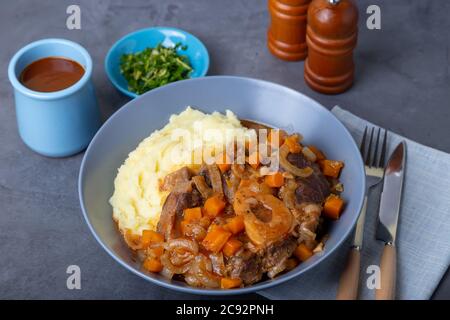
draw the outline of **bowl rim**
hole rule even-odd
[[[9,63],[7,71],[9,80],[14,89],[24,95],[37,100],[55,100],[67,97],[77,92],[86,85],[86,84],[91,78],[93,71],[93,64],[92,59],[88,51],[78,43],[71,40],[60,38],[44,38],[27,44],[17,51],[11,59]],[[77,82],[66,88],[58,91],[46,92],[37,91],[30,89],[21,83],[15,69],[19,61],[25,54],[42,46],[51,45],[53,44],[60,45],[69,47],[73,50],[78,52],[85,60],[85,65],[83,65],[77,61],[84,69],[84,74]],[[59,57],[76,61],[75,60],[64,56],[60,56],[49,54],[42,58],[35,60],[29,64],[48,57]],[[21,73],[27,66],[19,72]]]
[[[309,271],[330,257],[345,241],[353,230],[355,226],[363,205],[366,183],[364,166],[361,154],[357,145],[347,128],[343,124],[334,114],[313,99],[295,90],[282,85],[264,80],[246,77],[234,76],[208,76],[210,77],[188,79],[171,83],[151,90],[140,96],[140,97],[156,90],[169,90],[174,86],[182,85],[187,81],[208,81],[210,78],[215,79],[219,79],[255,82],[263,87],[275,87],[279,90],[295,94],[299,94],[311,102],[314,108],[321,112],[330,113],[342,128],[345,135],[350,139],[356,155],[358,155],[359,168],[356,168],[359,172],[361,186],[364,191],[360,199],[356,199],[358,212],[351,222],[351,226],[337,242],[335,246],[318,260],[309,265],[302,270],[295,272],[296,268],[285,274],[283,278],[277,277],[269,281],[254,284],[246,287],[226,290],[220,289],[205,289],[186,286],[181,286],[174,283],[165,282],[151,276],[133,268],[124,261],[107,247],[105,243],[101,240],[95,231],[91,223],[84,205],[84,199],[82,190],[82,186],[85,173],[85,164],[90,153],[92,146],[98,138],[100,132],[103,128],[111,125],[113,119],[130,108],[134,99],[129,101],[108,118],[94,136],[86,150],[81,163],[78,180],[78,191],[80,204],[84,218],[91,232],[96,240],[111,257],[128,270],[142,278],[152,283],[166,288],[185,293],[201,295],[222,296],[235,295],[255,292],[277,286]]]
[[[193,79],[203,77],[207,74],[210,64],[210,60],[209,53],[205,45],[199,38],[192,34],[184,30],[175,27],[157,26],[153,27],[143,28],[134,31],[123,36],[114,43],[108,51],[106,57],[104,61],[104,67],[108,78],[115,88],[124,94],[132,98],[136,98],[141,96],[137,94],[128,90],[120,85],[113,76],[111,68],[109,66],[109,62],[113,53],[121,43],[129,38],[133,37],[138,34],[147,32],[152,31],[172,31],[180,33],[188,36],[198,43],[201,49],[204,53],[203,58],[205,66],[202,71],[198,76],[188,79]],[[155,90],[153,89],[148,91]]]

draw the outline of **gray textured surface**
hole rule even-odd
[[[266,1],[255,0],[111,1],[78,1],[82,11],[82,31],[68,31],[65,26],[66,8],[72,1],[29,1],[2,1],[0,15],[0,180],[0,298],[145,298],[203,298],[168,291],[143,281],[118,265],[97,244],[82,219],[76,191],[78,170],[83,154],[63,159],[50,159],[37,155],[25,147],[18,136],[11,88],[7,79],[7,64],[13,53],[28,42],[47,37],[61,37],[77,41],[91,53],[94,61],[94,81],[104,117],[108,116],[129,100],[113,89],[103,70],[103,60],[109,47],[120,37],[138,28],[159,25],[180,27],[198,36],[209,49],[212,63],[209,74],[223,74],[249,76],[272,81],[291,87],[312,97],[328,108],[338,104],[360,116],[426,145],[450,152],[450,88],[450,21],[448,17],[450,2],[443,0],[428,1],[414,0],[360,0],[361,25],[359,42],[356,54],[357,73],[355,86],[348,92],[335,96],[326,96],[311,91],[305,84],[303,78],[303,63],[286,63],[272,57],[265,48],[267,21]],[[365,28],[365,10],[368,4],[379,4],[382,11],[382,31],[370,31]],[[66,267],[72,264],[80,265],[82,272],[82,290],[66,290]],[[450,284],[447,280],[435,297],[450,298]]]

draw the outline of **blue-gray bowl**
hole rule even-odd
[[[338,119],[320,104],[298,92],[274,83],[254,79],[226,76],[217,76],[179,81],[151,91],[131,101],[110,117],[94,137],[87,150],[81,165],[79,177],[79,195],[82,210],[87,223],[98,242],[115,260],[132,272],[149,281],[168,288],[189,293],[209,295],[223,295],[247,293],[264,289],[280,284],[298,276],[309,276],[305,272],[319,264],[341,245],[354,226],[362,206],[365,189],[365,178],[363,165],[358,148],[350,134]],[[346,207],[340,219],[332,224],[324,251],[314,256],[291,271],[272,280],[268,280],[243,288],[227,290],[217,290],[194,288],[180,281],[168,280],[158,274],[144,273],[125,244],[112,219],[112,208],[108,201],[113,193],[114,181],[118,169],[127,157],[128,153],[135,149],[140,141],[167,123],[171,114],[182,112],[188,104],[205,112],[232,110],[239,118],[255,120],[259,122],[301,133],[307,142],[316,145],[326,153],[329,158],[343,160],[345,165],[341,178],[345,188],[343,195],[346,201]]]

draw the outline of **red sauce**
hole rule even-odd
[[[43,92],[52,92],[65,89],[73,85],[81,79],[85,72],[84,68],[77,62],[69,59],[58,57],[47,57],[33,62],[26,67],[22,72],[20,78],[20,82],[26,87],[34,91]]]

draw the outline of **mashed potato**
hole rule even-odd
[[[212,149],[222,148],[235,138],[245,136],[249,130],[243,127],[238,119],[232,112],[227,110],[225,115],[215,112],[211,114],[206,114],[188,107],[185,111],[177,115],[172,115],[168,123],[163,129],[155,131],[147,138],[143,140],[135,150],[131,152],[125,162],[119,169],[114,183],[115,187],[114,193],[110,200],[113,210],[113,218],[118,224],[119,228],[123,233],[127,228],[134,234],[140,235],[146,229],[155,230],[159,219],[162,207],[169,192],[160,190],[160,184],[166,175],[184,166],[190,166],[194,163],[198,163],[198,151],[205,152]]]

